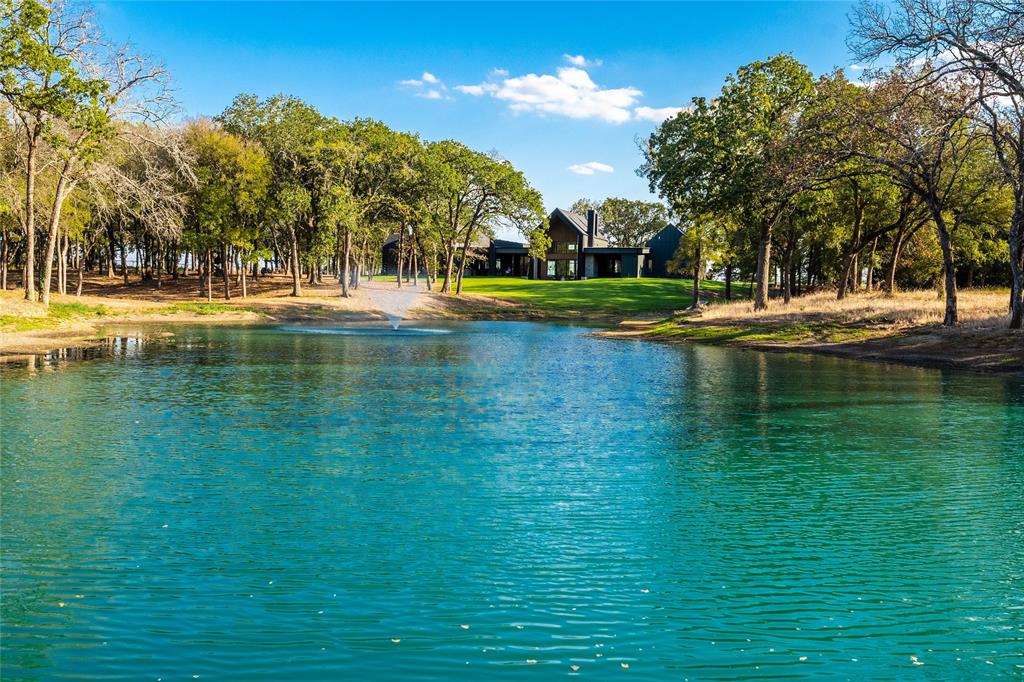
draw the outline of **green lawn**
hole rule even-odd
[[[650,278],[628,279],[596,279],[572,281],[528,280],[511,277],[478,277],[465,277],[462,289],[468,293],[485,295],[519,302],[541,310],[560,312],[594,313],[612,315],[638,313],[664,313],[691,306],[692,280]],[[713,293],[724,297],[724,283],[707,281],[702,283],[702,299]],[[746,296],[747,287],[733,284],[733,297]]]

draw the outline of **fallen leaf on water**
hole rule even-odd
[[[570,667],[572,671],[576,672],[577,671],[581,668],[580,667],[579,665],[571,665]]]
[[[459,626],[465,630],[467,630],[471,627],[467,624],[463,624]]]
[[[526,663],[529,664],[536,664],[537,662],[537,660],[533,659],[527,659]]]
[[[649,593],[649,589],[641,589],[640,591],[643,593]]]
[[[806,661],[807,660],[807,656],[802,656],[798,658],[800,659],[798,660],[802,661]]]
[[[391,641],[393,643],[398,643],[401,641],[400,638],[392,638]]]
[[[623,669],[627,669],[629,668],[629,664],[624,662],[622,663],[620,663],[620,664]]]
[[[65,602],[58,602],[58,606],[61,607],[62,607],[66,606]]]

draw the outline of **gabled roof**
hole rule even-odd
[[[587,235],[587,220],[586,216],[577,213],[557,208],[552,212],[551,218],[558,217],[564,222],[575,228],[583,235]]]
[[[645,242],[645,246],[652,246],[654,242],[659,240],[666,236],[678,236],[683,234],[683,229],[673,223],[669,223],[651,238]]]
[[[549,220],[555,219],[556,217],[566,224],[576,229],[582,235],[586,237],[588,233],[587,217],[578,213],[557,208],[549,215]],[[600,229],[600,219],[598,216],[598,228],[595,236],[598,241],[610,242],[609,238]]]

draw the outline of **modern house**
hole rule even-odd
[[[679,274],[669,272],[667,265],[672,259],[678,247],[683,231],[675,225],[670,223],[644,244],[651,251],[648,260],[648,276],[655,277],[679,277]]]
[[[548,234],[551,240],[549,250],[544,259],[535,259],[531,278],[560,280],[605,277],[637,278],[644,275],[646,257],[650,250],[645,247],[621,247],[611,246],[608,238],[600,231],[598,212],[588,209],[586,216],[556,208],[548,218]]]
[[[466,267],[466,275],[499,275],[538,279],[574,280],[606,277],[635,278],[646,276],[668,277],[667,264],[674,254],[681,232],[670,224],[642,247],[612,246],[607,236],[601,232],[598,212],[590,210],[584,215],[556,208],[547,218],[547,231],[552,243],[543,259],[530,257],[526,243],[480,237],[470,247]],[[388,237],[383,246],[382,261],[385,275],[396,273],[398,234]]]

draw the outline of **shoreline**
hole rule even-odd
[[[764,326],[750,325],[745,327],[696,324],[682,332],[664,329],[665,323],[657,326],[649,323],[627,324],[613,330],[595,332],[596,336],[612,339],[626,339],[669,344],[696,344],[771,352],[783,352],[830,356],[867,362],[933,369],[945,369],[992,375],[1024,378],[1024,333],[1007,330],[992,334],[980,334],[976,331],[959,329],[947,330],[931,326],[911,328],[899,331],[888,330],[859,340],[836,341],[803,339],[789,340],[771,339]],[[994,338],[1008,343],[994,347],[987,343]],[[744,334],[755,338],[743,338]]]
[[[339,297],[336,284],[307,287],[300,298],[290,297],[280,283],[246,298],[199,300],[188,292],[96,287],[86,296],[55,296],[50,310],[20,300],[19,291],[0,292],[0,365],[28,360],[68,349],[85,349],[103,346],[111,337],[142,338],[166,335],[163,325],[184,326],[386,322],[388,309],[397,301],[403,322],[439,320],[490,320],[591,323],[609,328],[591,333],[598,337],[665,343],[695,343],[775,352],[797,352],[908,366],[972,371],[993,375],[1024,377],[1024,332],[1007,330],[999,318],[971,318],[961,327],[947,329],[915,312],[935,296],[927,292],[919,300],[912,291],[902,295],[898,311],[892,301],[865,294],[839,307],[825,296],[810,297],[791,307],[774,307],[768,313],[754,314],[744,302],[717,303],[700,311],[627,313],[612,314],[602,311],[542,307],[535,304],[470,293],[457,297],[413,287],[399,289],[390,281],[365,282],[347,299]],[[879,314],[879,306],[892,308]]]

